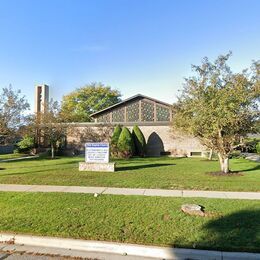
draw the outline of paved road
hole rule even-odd
[[[37,255],[21,253],[10,253],[0,252],[0,260],[35,260],[57,260],[74,259],[69,257],[51,256]]]
[[[81,259],[90,260],[164,260],[157,258],[152,258],[133,256],[122,255],[116,254],[103,253],[93,252],[85,252],[72,250],[48,248],[44,248],[23,246],[13,246],[17,249],[12,252],[8,252],[0,251],[0,260],[77,260]],[[46,255],[39,254],[38,251],[44,251]],[[31,253],[25,253],[29,251]],[[22,251],[25,250],[26,252]]]
[[[100,195],[104,194],[117,195],[130,195],[149,196],[172,197],[199,197],[210,198],[233,199],[241,199],[260,200],[260,192],[239,192],[217,191],[207,191],[185,190],[176,190],[154,189],[143,189],[125,188],[103,187],[94,187],[72,186],[64,186],[42,185],[26,185],[4,184],[0,184],[0,191],[28,192],[52,192],[73,193],[77,193],[96,194]]]

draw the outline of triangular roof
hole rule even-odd
[[[161,101],[147,96],[141,94],[137,94],[122,101],[110,106],[106,108],[96,112],[90,115],[92,117],[94,117],[105,112],[115,108],[129,102],[134,100],[137,99],[147,99],[157,103],[161,104],[165,106],[171,106],[171,104],[164,102]]]

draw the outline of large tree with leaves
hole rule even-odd
[[[62,106],[62,113],[67,115],[68,122],[90,122],[91,120],[90,114],[106,108],[121,101],[121,93],[117,90],[113,90],[110,86],[106,86],[101,83],[91,83],[74,91],[71,93],[63,97]]]
[[[56,101],[51,100],[48,105],[47,103],[43,113],[42,111],[31,116],[27,126],[26,133],[29,136],[34,136],[36,144],[36,146],[49,146],[51,149],[51,157],[54,158],[55,156],[55,152],[59,146],[64,140],[66,136],[69,126],[67,123],[65,123],[66,120],[61,113],[60,104]]]
[[[0,143],[5,144],[12,142],[15,138],[18,130],[24,123],[25,116],[24,113],[25,111],[29,110],[29,104],[23,95],[22,95],[20,90],[14,90],[11,85],[9,87],[3,88],[0,94]]]
[[[218,155],[222,172],[229,173],[229,158],[235,143],[243,136],[257,131],[257,123],[259,119],[260,75],[260,62],[254,62],[250,70],[245,70],[240,73],[233,73],[227,63],[232,53],[219,56],[214,62],[210,62],[208,58],[204,58],[200,66],[191,66],[197,75],[185,79],[184,88],[177,102],[174,106],[174,127],[194,136],[198,138],[207,148],[215,151]]]

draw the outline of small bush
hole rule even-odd
[[[21,141],[16,144],[18,152],[27,152],[31,151],[32,147],[33,149],[35,144],[34,142],[34,138],[29,136],[25,136]]]
[[[258,139],[260,138],[248,138],[244,140],[243,143],[239,144],[236,148],[236,150],[240,150],[242,152],[254,153],[257,152],[257,146],[260,140]]]
[[[128,128],[124,127],[123,128],[119,137],[118,144],[119,156],[123,158],[128,158],[132,156],[133,156],[134,152],[134,144],[131,133],[130,132]]]
[[[111,138],[111,143],[110,141],[111,147],[110,145],[111,155],[114,157],[118,157],[118,152],[119,154],[118,147],[118,142],[120,135],[122,131],[122,129],[120,125],[117,125],[114,130],[113,134]]]
[[[259,155],[260,153],[260,140],[256,145],[256,151]]]
[[[138,126],[136,124],[133,128],[132,132],[134,144],[135,146],[135,152],[137,156],[139,156],[144,157],[145,153],[146,143],[145,138],[142,132]]]
[[[13,150],[14,155],[15,154],[19,154],[20,153],[19,148],[18,150],[17,148]]]
[[[241,151],[233,151],[230,156],[229,158],[231,159],[232,158],[239,158],[243,157],[241,153]]]

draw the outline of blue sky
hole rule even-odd
[[[260,59],[260,1],[246,0],[242,1],[238,0],[177,1],[171,0],[39,0],[0,0],[0,87],[5,87],[11,83],[14,88],[20,88],[27,97],[33,108],[33,97],[35,84],[45,83],[50,85],[52,97],[57,100],[61,99],[63,95],[87,83],[98,81],[102,82],[120,90],[124,98],[140,93],[171,103],[175,100],[177,90],[182,88],[183,78],[191,75],[191,64],[199,64],[204,55],[214,60],[217,55],[227,53],[230,49],[234,52],[230,64],[235,72],[250,66],[252,60]]]

